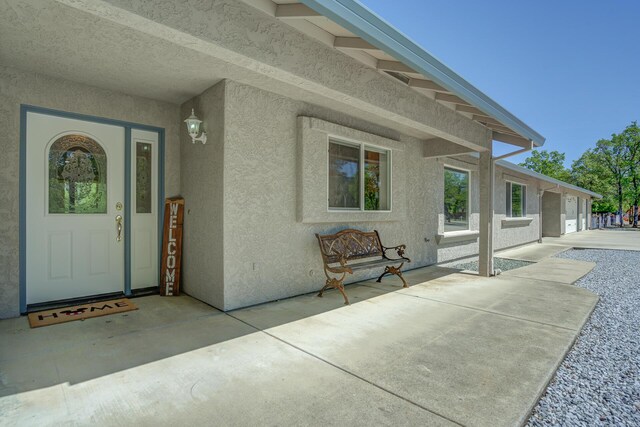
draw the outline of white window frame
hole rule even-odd
[[[507,218],[527,218],[527,184],[522,184],[522,183],[509,180],[505,180],[508,190],[505,185],[505,198],[506,210],[505,214]],[[514,184],[522,187],[524,193],[521,201],[522,205],[522,216],[514,217],[512,214],[512,189]]]
[[[327,212],[355,212],[378,213],[391,213],[393,210],[393,186],[392,177],[393,157],[391,149],[342,137],[330,135],[328,135],[327,142],[327,158],[326,165],[327,175],[326,190]],[[355,147],[359,147],[359,204],[360,208],[349,208],[329,207],[330,178],[329,173],[329,151],[331,143]],[[387,170],[389,209],[385,210],[365,210],[365,196],[364,192],[365,172],[364,164],[365,160],[365,150],[373,152],[386,153],[388,158],[387,163]]]
[[[467,231],[471,230],[471,200],[472,178],[472,170],[450,165],[448,164],[444,164],[443,171],[443,204],[443,230],[444,234],[450,233],[454,233],[462,231]],[[446,218],[444,215],[444,197],[446,190],[446,184],[444,180],[444,175],[447,168],[453,171],[467,173],[468,177],[467,200],[467,222],[468,226],[466,230],[452,230],[446,231],[444,228],[446,225]]]

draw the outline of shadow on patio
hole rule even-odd
[[[81,321],[77,321],[40,328],[30,329],[26,316],[0,321],[0,397],[45,388],[64,383],[73,385],[235,339],[267,329],[344,307],[342,296],[336,290],[326,291],[322,299],[314,293],[225,313],[185,295],[173,298],[151,296],[132,299],[139,310]],[[401,289],[401,282],[396,278],[388,278],[380,284],[368,281],[347,285],[346,289],[353,305]],[[437,267],[430,267],[406,272],[408,283],[413,285],[448,275],[459,271]]]

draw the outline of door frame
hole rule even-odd
[[[20,144],[19,153],[20,157],[19,188],[19,291],[20,314],[27,313],[26,295],[26,260],[27,256],[26,237],[26,202],[27,198],[26,189],[26,148],[27,112],[35,113],[58,117],[80,120],[122,127],[125,131],[124,150],[125,150],[124,163],[125,172],[124,211],[126,219],[124,229],[125,234],[124,285],[123,292],[125,296],[131,296],[131,204],[131,166],[132,162],[131,147],[132,143],[131,134],[132,129],[139,129],[158,133],[158,189],[157,207],[158,217],[158,237],[162,236],[164,212],[165,147],[165,129],[158,127],[125,121],[40,107],[26,104],[20,104]],[[158,265],[160,265],[162,243],[159,238],[158,244]]]

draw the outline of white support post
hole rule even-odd
[[[538,193],[539,217],[539,236],[538,243],[542,243],[543,241],[543,204],[544,190],[539,188]]]
[[[479,276],[488,277],[494,274],[493,259],[493,232],[494,210],[494,198],[495,162],[492,155],[492,150],[480,152],[479,167],[480,209],[479,250]]]

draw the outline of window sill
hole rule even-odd
[[[533,218],[527,217],[509,217],[511,218],[506,218],[502,219],[501,224],[502,224],[502,228],[521,227],[528,226],[533,220]]]
[[[466,230],[462,231],[458,231],[446,232],[442,234],[436,234],[436,240],[438,244],[446,244],[477,240],[479,236],[479,231]]]

